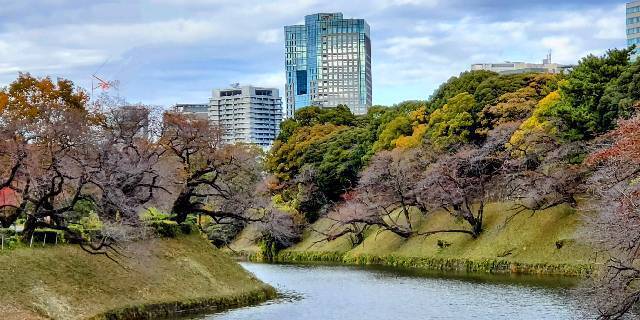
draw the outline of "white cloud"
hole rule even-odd
[[[245,0],[141,0],[134,5],[127,1],[108,1],[107,5],[90,2],[79,4],[64,0],[57,0],[41,9],[10,0],[10,19],[2,19],[4,12],[0,12],[0,86],[12,80],[17,71],[30,71],[37,74],[59,74],[69,77],[84,77],[108,59],[131,78],[122,85],[130,88],[127,93],[142,101],[174,103],[182,99],[192,101],[197,92],[209,92],[211,86],[237,81],[256,85],[282,88],[285,82],[282,26],[300,22],[307,13],[342,11],[346,17],[366,18],[372,29],[374,102],[390,104],[397,101],[378,101],[379,96],[401,99],[403,87],[419,90],[425,99],[442,81],[468,68],[471,63],[512,60],[538,61],[552,48],[557,62],[574,63],[587,52],[600,53],[609,47],[624,46],[624,5],[604,3],[598,7],[564,9],[526,11],[526,15],[510,15],[503,9],[496,16],[488,10],[474,10],[479,1],[429,0],[355,0],[348,2],[317,0]],[[406,93],[416,99],[417,92]],[[469,10],[459,10],[463,6]]]
[[[429,37],[424,36],[416,37],[406,37],[394,37],[389,39],[384,42],[382,50],[387,54],[394,57],[398,58],[415,55],[418,52],[433,46],[435,42]]]
[[[261,43],[268,44],[281,43],[283,40],[283,30],[279,29],[272,29],[268,30],[259,32],[256,40]]]
[[[277,88],[281,89],[281,94],[283,94],[282,89],[286,83],[285,74],[284,72],[276,71],[278,72],[259,74],[251,74],[244,77],[238,80],[242,84],[258,86],[263,87]]]
[[[384,6],[404,6],[408,5],[415,6],[422,6],[433,7],[439,4],[441,2],[438,0],[380,0],[379,3]]]

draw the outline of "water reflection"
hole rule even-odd
[[[250,319],[277,319],[281,320],[296,319],[337,319],[483,319],[580,319],[577,307],[568,294],[569,288],[577,283],[577,279],[555,277],[517,276],[428,272],[424,271],[391,269],[382,267],[355,267],[316,265],[283,265],[243,263],[244,267],[259,278],[275,287],[281,294],[280,298],[261,305],[228,311],[194,319],[221,320]]]

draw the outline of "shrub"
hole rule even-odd
[[[180,225],[174,221],[164,220],[161,221],[151,221],[149,224],[155,231],[159,236],[170,238],[174,238],[181,232]]]
[[[172,215],[164,213],[155,208],[152,207],[142,213],[140,218],[144,221],[161,221],[168,220],[172,217],[170,216]]]

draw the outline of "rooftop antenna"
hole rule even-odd
[[[547,57],[543,60],[543,64],[551,64],[552,62],[552,50],[549,50]]]

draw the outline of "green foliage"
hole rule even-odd
[[[624,70],[620,76],[609,83],[606,88],[600,103],[604,110],[608,112],[605,115],[607,121],[615,121],[617,117],[628,118],[632,115],[634,108],[638,107],[640,99],[640,61],[637,60]]]
[[[195,224],[188,222],[184,222],[184,223],[179,224],[181,233],[185,235],[189,235],[195,233],[197,233],[198,229],[198,228]]]
[[[436,110],[431,114],[427,128],[427,134],[436,146],[444,148],[456,143],[464,143],[468,142],[473,132],[474,120],[472,113],[475,106],[475,101],[472,95],[468,93],[461,93],[448,100],[448,103],[441,108]]]
[[[349,108],[344,105],[339,105],[334,108],[322,108],[315,106],[311,106],[299,109],[295,113],[293,118],[282,121],[280,128],[280,133],[277,140],[283,143],[287,142],[294,134],[297,129],[301,127],[309,127],[320,124],[332,124],[338,126],[354,126],[357,122],[356,116],[352,114]]]
[[[102,223],[99,218],[97,213],[99,209],[97,205],[92,201],[88,200],[79,200],[75,205],[73,209],[69,211],[64,214],[64,218],[67,223],[72,224],[80,225],[84,228],[89,229],[99,229],[102,227]]]
[[[486,106],[495,104],[500,96],[506,93],[514,92],[528,85],[536,75],[534,74],[517,74],[513,75],[502,75],[488,78],[479,85],[478,86],[473,94],[478,107],[478,111]]]
[[[274,261],[277,256],[280,249],[277,245],[276,242],[269,239],[263,239],[258,243],[259,250],[256,259],[262,262],[270,262]]]
[[[415,100],[417,101],[405,101],[392,107],[382,107],[378,106],[370,109],[366,117],[367,128],[371,131],[373,144],[365,159],[370,159],[374,153],[383,150],[389,150],[395,148],[395,140],[403,136],[411,135],[413,130],[412,125],[412,120],[409,115],[413,112],[422,108],[427,110],[426,106],[430,103],[426,101]]]
[[[630,114],[629,106],[637,95],[637,90],[629,95],[638,84],[637,67],[630,65],[629,60],[630,49],[620,50],[609,50],[606,55],[599,57],[590,55],[582,59],[560,87],[562,99],[551,111],[551,115],[561,120],[563,125],[562,130],[563,136],[571,140],[579,140],[588,139],[614,128],[617,120],[620,116]]]
[[[266,168],[283,182],[291,182],[290,189],[283,192],[281,201],[295,205],[295,210],[302,210],[307,218],[313,221],[322,207],[330,200],[337,200],[344,191],[355,185],[359,171],[365,163],[376,135],[377,126],[388,118],[386,109],[376,108],[368,115],[357,119],[345,105],[334,108],[307,107],[297,111],[294,118],[290,120],[283,126],[287,131],[274,145],[266,161]],[[302,185],[294,181],[305,169],[310,175]]]
[[[448,100],[462,93],[467,93],[473,96],[482,83],[488,79],[493,78],[498,76],[495,72],[483,71],[470,71],[461,73],[458,77],[453,77],[439,87],[430,98],[431,107],[431,111],[440,108],[446,104]]]
[[[278,136],[277,139],[282,142],[286,142],[294,133],[296,129],[300,126],[297,121],[291,118],[290,118],[281,122],[280,127],[280,131]]]
[[[69,224],[67,227],[70,233],[77,235],[84,239],[89,239],[89,237],[85,231],[85,229],[82,225],[78,224]],[[65,241],[68,241],[67,237],[66,239],[65,237]]]
[[[403,114],[398,116],[391,121],[386,125],[376,141],[373,146],[373,151],[375,152],[383,150],[392,150],[395,146],[395,142],[398,138],[402,136],[411,135],[413,131],[412,123],[407,114]]]
[[[209,240],[217,247],[222,247],[232,242],[235,237],[241,232],[244,227],[244,224],[237,222],[233,222],[226,224],[221,224],[213,223],[207,226],[204,230]]]
[[[300,127],[292,137],[284,144],[275,147],[267,161],[267,166],[271,172],[284,181],[291,181],[305,170],[310,176],[302,184],[291,186],[295,191],[294,197],[296,208],[305,214],[309,221],[314,221],[319,210],[329,201],[338,200],[341,194],[356,184],[359,172],[366,162],[365,157],[371,148],[372,142],[371,133],[367,128],[351,127],[337,127],[332,124],[326,124],[309,127]]]
[[[155,207],[151,207],[146,210],[142,213],[141,219],[148,222],[159,221],[169,220],[172,216],[169,214],[162,212],[156,208]]]
[[[3,245],[5,250],[16,249],[14,248],[20,247],[19,246],[21,242],[19,237],[14,230],[6,228],[0,228],[0,237],[2,237]]]
[[[101,229],[103,224],[102,223],[96,212],[91,212],[89,215],[84,217],[80,219],[79,224],[85,228],[88,229]]]
[[[181,233],[181,227],[177,222],[173,221],[165,220],[160,221],[152,221],[147,224],[154,229],[158,235],[168,238],[174,238]]]
[[[557,128],[555,122],[550,118],[551,110],[560,102],[561,98],[559,91],[554,91],[538,102],[531,116],[521,124],[517,131],[512,136],[509,143],[511,148],[519,150],[522,152],[527,152],[536,149],[536,142],[540,140],[541,137],[555,137],[557,133]]]
[[[553,91],[557,89],[560,76],[549,74],[538,74],[531,77],[527,85],[515,91],[502,94],[497,100],[495,104],[486,105],[481,112],[479,116],[480,124],[479,133],[484,134],[496,126],[513,121],[520,121],[525,119],[531,115],[539,101]]]
[[[319,144],[329,139],[334,135],[347,129],[346,127],[329,124],[317,124],[310,127],[306,126],[301,127],[295,130],[295,132],[286,142],[276,141],[267,159],[266,164],[267,169],[281,179],[286,181],[291,179],[296,176],[306,161],[313,161],[313,155],[306,155]]]
[[[316,169],[316,174],[315,181],[320,191],[327,195],[329,199],[334,200],[347,190],[356,184],[358,173],[365,164],[363,158],[371,147],[371,133],[365,128],[354,128],[352,129],[343,131],[335,135],[328,139],[317,144],[305,154],[304,163],[313,164]]]
[[[428,127],[426,127],[414,122],[411,137],[400,139],[400,146],[405,147],[414,147],[419,145],[422,135],[426,134],[438,147],[445,148],[453,144],[473,142],[479,142],[487,132],[497,125],[506,122],[525,119],[531,112],[539,100],[555,88],[558,76],[543,74],[530,74],[500,75],[486,71],[472,71],[463,73],[458,77],[452,78],[441,86],[432,96],[425,114],[430,115]]]

